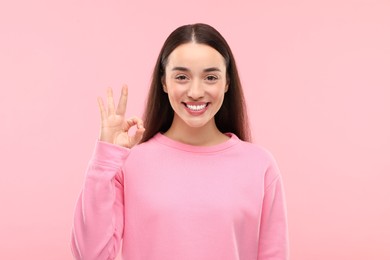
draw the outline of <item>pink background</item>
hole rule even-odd
[[[1,121],[0,134],[1,171],[0,180],[0,259],[71,259],[69,243],[75,201],[81,189],[85,170],[98,134],[100,121],[96,97],[105,94],[106,87],[112,86],[117,95],[122,83],[128,83],[131,93],[127,116],[141,115],[153,65],[163,42],[171,31],[182,24],[204,22],[212,24],[225,36],[235,53],[245,90],[255,142],[269,148],[277,159],[284,179],[288,205],[292,260],[367,259],[390,259],[390,4],[389,0],[251,1],[172,1],[55,1],[36,1],[1,1],[0,6],[0,84],[1,88],[0,117]]]

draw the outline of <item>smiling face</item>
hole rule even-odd
[[[174,111],[174,116],[171,128],[180,129],[184,129],[188,127],[195,128],[205,128],[216,129],[214,117],[219,110],[223,102],[224,95],[228,88],[226,77],[226,67],[224,58],[220,53],[208,45],[194,43],[192,42],[180,45],[169,55],[167,64],[165,70],[165,78],[163,82],[163,87],[168,96],[171,105]]]

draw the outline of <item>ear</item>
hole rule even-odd
[[[165,79],[163,76],[161,79],[161,82],[163,89],[164,92],[167,93],[167,88],[165,83]]]
[[[230,82],[230,77],[228,74],[226,77],[226,80],[225,93],[228,91]]]

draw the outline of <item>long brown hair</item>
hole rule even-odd
[[[172,51],[180,45],[191,42],[208,45],[218,51],[224,58],[226,66],[227,81],[229,85],[228,91],[225,94],[223,103],[220,109],[215,116],[216,127],[223,133],[232,132],[240,139],[246,141],[251,141],[250,129],[249,128],[244,96],[235,61],[229,45],[220,33],[208,24],[196,23],[198,24],[185,25],[178,28],[169,35],[162,47],[153,71],[151,83],[144,115],[144,123],[145,131],[141,142],[145,142],[159,132],[166,132],[172,124],[174,113],[169,101],[168,96],[163,90],[162,82],[165,76],[165,70],[168,60],[168,58]]]

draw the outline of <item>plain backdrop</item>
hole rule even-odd
[[[107,86],[113,87],[116,98],[123,83],[129,84],[130,94],[127,116],[141,116],[153,66],[163,42],[171,31],[183,24],[202,22],[211,24],[221,32],[230,44],[237,61],[247,100],[254,142],[268,148],[276,157],[284,179],[288,208],[292,260],[343,260],[390,259],[390,14],[390,0],[322,0],[212,1],[208,0],[186,1],[167,0],[163,1],[16,1],[0,2],[0,208],[0,259],[71,259],[70,240],[74,207],[82,186],[85,170],[99,132],[100,120],[96,97],[104,96]]]

